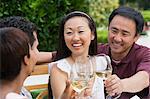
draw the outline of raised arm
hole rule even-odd
[[[52,60],[52,52],[39,52],[38,55],[38,59],[37,64],[46,63],[50,63]]]

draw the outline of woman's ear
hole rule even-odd
[[[29,65],[30,63],[30,61],[27,55],[25,56],[24,57],[24,63],[25,65]]]

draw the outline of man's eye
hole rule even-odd
[[[128,33],[122,33],[123,36],[128,36],[130,34]]]
[[[112,33],[116,34],[118,32],[115,30],[111,30]]]

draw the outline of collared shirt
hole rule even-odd
[[[104,53],[109,56],[110,56],[113,69],[113,74],[115,74],[120,78],[122,79],[130,77],[137,73],[139,71],[145,71],[149,73],[150,75],[150,49],[146,47],[140,45],[134,44],[133,45],[133,46],[129,52],[126,57],[125,57],[118,63],[114,62],[111,57],[110,48],[108,44],[101,44],[99,45],[98,46],[98,53],[101,54],[99,53]],[[143,97],[148,95],[149,93],[149,88],[146,88],[141,91],[137,93],[128,93],[124,92],[122,93],[120,98],[118,99],[128,99],[135,95],[137,95],[141,98],[143,99]],[[147,99],[149,99],[148,97]]]

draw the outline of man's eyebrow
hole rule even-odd
[[[127,33],[131,33],[129,31],[125,30],[121,30],[121,31]],[[115,27],[111,27],[111,29],[119,30],[119,29]]]
[[[119,30],[119,29],[115,27],[111,27],[111,29],[114,29]]]
[[[122,30],[122,32],[126,33],[130,33],[130,32],[126,30]]]

